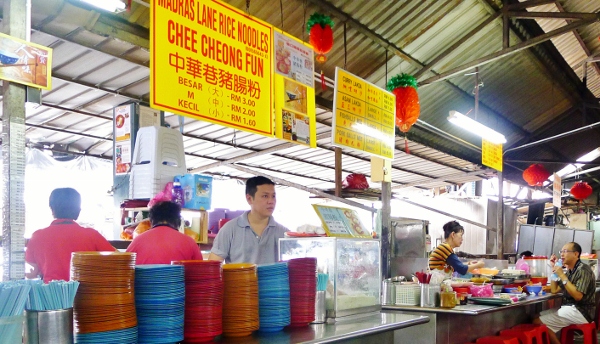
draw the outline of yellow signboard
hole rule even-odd
[[[275,32],[275,61],[276,65],[275,84],[275,101],[276,137],[285,140],[310,146],[316,148],[316,117],[314,81],[314,53],[312,47],[285,33]]]
[[[47,47],[16,38],[0,33],[0,79],[47,90],[51,90],[51,79],[52,49]]]
[[[250,132],[269,136],[273,136],[273,61],[272,57],[273,33],[272,26],[220,1],[214,0],[151,0],[151,47],[150,98],[152,107]]]
[[[361,151],[387,159],[393,159],[394,155],[395,131],[394,125],[395,109],[395,96],[391,93],[384,90],[339,68],[336,68],[335,90],[334,95],[333,128],[332,144]]]
[[[502,152],[502,144],[497,144],[487,141],[484,138],[482,141],[482,164],[489,167],[493,168],[501,172],[503,167]]]

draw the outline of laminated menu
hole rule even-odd
[[[366,229],[360,220],[356,211],[350,209],[338,207],[319,205],[312,205],[322,222],[322,225],[328,236],[341,237],[371,238],[371,231]]]

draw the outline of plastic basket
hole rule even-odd
[[[396,300],[395,305],[402,305],[415,306],[420,304],[420,287],[418,284],[412,285],[407,285],[398,284],[396,287]]]

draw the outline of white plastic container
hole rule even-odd
[[[183,137],[178,130],[153,126],[140,128],[137,135],[132,161],[129,195],[131,199],[150,199],[163,189],[168,182],[172,182],[175,176],[185,174],[187,170],[185,162],[185,157],[183,143]]]

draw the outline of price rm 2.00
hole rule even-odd
[[[236,105],[232,104],[234,105],[231,105],[231,109],[233,112],[240,113],[240,114],[252,117],[255,117],[255,110],[249,109]]]

